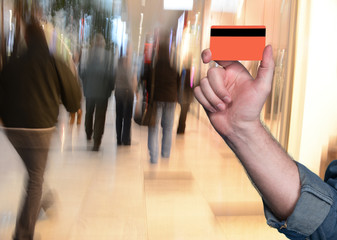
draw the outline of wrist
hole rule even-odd
[[[255,120],[257,121],[246,122],[242,124],[239,124],[232,128],[225,137],[228,140],[234,144],[240,142],[250,142],[256,140],[255,138],[258,138],[263,132],[267,132],[264,126],[260,120]]]

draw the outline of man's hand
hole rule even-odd
[[[273,78],[274,64],[272,53],[272,48],[269,44],[265,49],[263,55],[263,59],[260,65],[256,79],[253,78],[242,64],[237,61],[227,61],[217,62],[223,67],[214,67],[209,69],[205,78],[201,79],[200,85],[195,88],[194,92],[197,99],[204,107],[214,128],[224,137],[229,135],[236,131],[242,130],[251,128],[251,124],[260,123],[260,113],[266,99],[270,92]],[[209,49],[205,49],[202,54],[203,63],[207,63],[211,61],[211,53]]]
[[[263,55],[263,59],[259,67],[256,79],[253,78],[242,64],[236,61],[232,62],[226,61],[217,63],[223,67],[215,67],[208,70],[207,76],[200,81],[200,86],[195,88],[195,95],[199,102],[203,105],[213,126],[224,139],[228,145],[234,152],[244,167],[252,182],[258,189],[264,201],[279,219],[286,219],[293,211],[300,194],[300,185],[298,169],[296,164],[264,127],[261,123],[260,118],[260,113],[267,97],[270,92],[273,78],[274,64],[271,46],[267,46],[264,51]],[[207,63],[211,61],[211,53],[208,49],[202,52],[203,63]]]

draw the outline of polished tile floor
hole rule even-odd
[[[186,131],[184,135],[173,135],[172,153],[170,159],[160,159],[157,165],[150,165],[147,147],[147,128],[133,123],[132,130],[132,146],[116,146],[113,99],[109,102],[105,132],[100,152],[91,152],[85,136],[83,123],[71,129],[67,123],[68,119],[65,111],[61,109],[60,118],[50,151],[48,168],[45,177],[47,185],[52,189],[55,195],[55,206],[49,211],[41,215],[36,227],[36,239],[50,240],[206,240],[228,239],[233,240],[249,239],[274,240],[282,240],[287,239],[265,224],[261,201],[235,156],[207,122],[198,120],[192,113],[188,115]],[[14,228],[16,215],[23,187],[24,170],[19,157],[7,140],[4,133],[0,130],[0,240],[10,240]],[[174,128],[176,131],[179,110],[178,105]]]

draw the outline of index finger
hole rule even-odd
[[[203,63],[207,64],[208,63],[212,61],[212,54],[210,49],[208,48],[209,49],[204,49],[202,52],[201,56]],[[225,68],[234,63],[239,62],[237,61],[214,61],[218,64]]]

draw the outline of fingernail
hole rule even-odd
[[[223,99],[223,101],[227,104],[231,102],[231,98],[229,96],[225,96]]]
[[[217,109],[221,111],[224,111],[226,108],[225,104],[221,103],[217,105]]]

